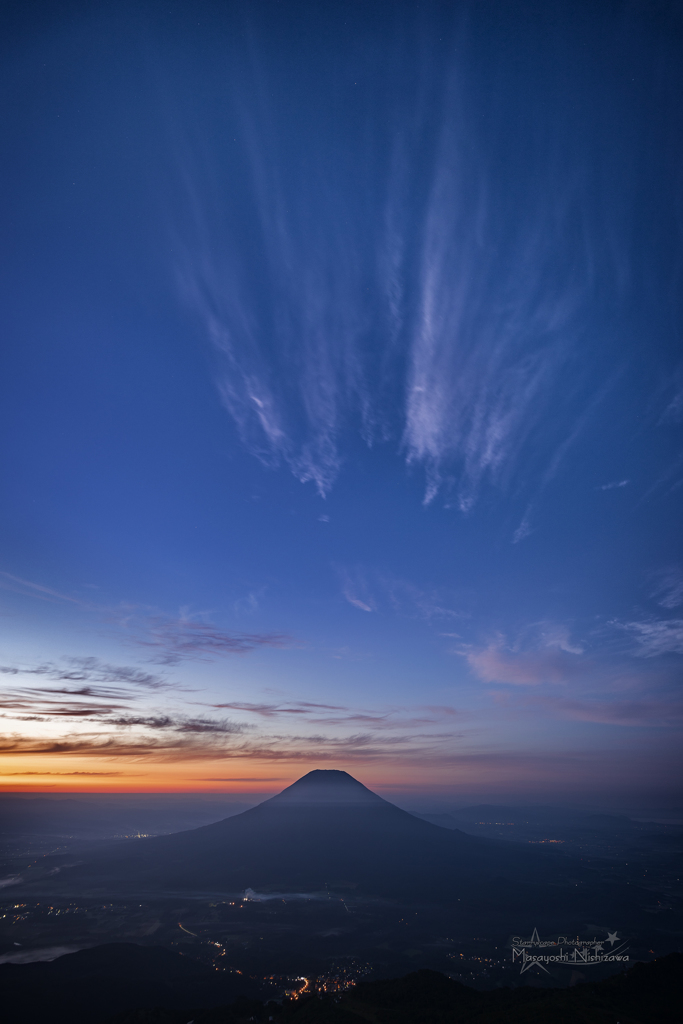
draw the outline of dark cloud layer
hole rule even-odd
[[[107,724],[119,727],[144,727],[155,731],[170,730],[180,733],[199,734],[237,734],[245,731],[246,727],[242,724],[232,722],[226,719],[216,720],[205,718],[188,718],[166,715],[161,716],[125,716],[108,720]]]
[[[95,771],[75,771],[65,772],[43,771],[27,771],[25,772],[6,772],[0,773],[1,777],[30,776],[38,776],[42,777],[47,776],[85,776],[108,777],[119,776],[125,773],[121,771],[109,771],[105,772]]]
[[[466,715],[453,707],[443,706],[420,707],[411,709],[396,707],[379,710],[357,709],[342,705],[332,705],[301,701],[273,703],[230,702],[211,705],[217,709],[236,710],[246,712],[267,719],[275,719],[292,715],[300,716],[309,724],[319,726],[357,726],[379,730],[389,730],[406,729],[434,725],[446,719],[465,719]]]
[[[8,675],[34,675],[43,676],[56,681],[92,682],[97,683],[114,683],[144,687],[150,689],[161,689],[170,685],[163,677],[129,666],[115,666],[105,663],[94,657],[64,657],[61,665],[50,662],[35,667],[0,666],[0,673]]]
[[[68,659],[61,665],[50,664],[26,669],[8,665],[2,670],[11,677],[48,678],[61,682],[79,680],[80,686],[20,686],[6,691],[0,699],[0,714],[5,718],[50,723],[79,722],[80,730],[49,738],[26,735],[6,735],[0,739],[0,753],[22,755],[66,754],[174,761],[225,758],[243,758],[267,761],[313,759],[324,762],[336,759],[369,760],[401,754],[428,758],[454,735],[450,732],[423,732],[459,714],[450,707],[358,709],[346,705],[306,701],[260,702],[232,701],[209,706],[217,711],[233,710],[263,720],[296,720],[313,726],[365,730],[351,735],[262,735],[256,726],[210,715],[189,715],[140,707],[158,690],[172,688],[165,679],[124,666],[113,667],[91,658]]]
[[[172,688],[172,684],[162,677],[130,666],[112,666],[93,657],[63,658],[61,664],[49,663],[36,666],[0,666],[0,673],[19,679],[35,677],[65,683],[77,683],[82,685],[40,686],[21,685],[5,688],[0,697],[0,715],[19,718],[24,721],[58,719],[105,720],[113,714],[121,715],[140,699]]]
[[[291,638],[284,634],[276,633],[233,633],[221,630],[213,624],[182,619],[175,620],[161,617],[150,617],[138,623],[134,623],[129,633],[128,642],[153,653],[152,660],[160,664],[172,665],[184,660],[205,660],[232,655],[241,655],[261,647],[282,648],[291,645]]]

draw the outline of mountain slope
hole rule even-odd
[[[321,890],[341,882],[353,883],[358,893],[405,898],[455,900],[471,894],[473,887],[493,898],[499,890],[507,898],[524,883],[548,882],[573,884],[586,871],[579,863],[555,853],[466,835],[457,829],[443,828],[401,810],[375,794],[344,771],[317,771],[310,772],[282,793],[249,810],[217,822],[171,835],[119,843],[87,856],[78,864],[61,863],[57,873],[47,857],[43,862],[42,875],[27,873],[26,883],[47,886],[50,893],[197,892],[203,893],[278,890],[288,892]]]
[[[456,899],[475,882],[491,885],[560,878],[565,870],[582,870],[559,855],[470,836],[456,830],[442,828],[409,814],[375,794],[345,772],[320,770],[311,772],[273,798],[245,812],[207,826],[170,835],[118,843],[74,866],[64,867],[54,881],[55,888],[77,887],[79,891],[165,891],[238,892],[246,889],[302,891],[319,890],[342,881],[355,883],[360,892],[386,896],[410,896]]]

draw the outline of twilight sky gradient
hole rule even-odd
[[[3,284],[0,612],[0,787],[12,790],[277,790],[313,767],[345,768],[374,788],[459,799],[515,798],[674,806],[680,768],[683,644],[683,354],[682,349],[683,7],[671,1],[452,0],[448,3],[155,0],[29,3],[6,4],[2,40]]]

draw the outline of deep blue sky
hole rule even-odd
[[[488,2],[416,3],[24,3],[4,8],[2,88],[3,239],[1,599],[5,705],[2,782],[9,786],[240,787],[231,779],[289,780],[315,766],[343,767],[378,788],[417,789],[450,798],[508,795],[662,806],[674,803],[683,646],[681,261],[683,12],[677,3]]]

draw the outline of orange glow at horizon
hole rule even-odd
[[[222,794],[239,793],[260,794],[280,791],[314,768],[334,768],[360,774],[369,785],[392,784],[403,772],[387,772],[386,765],[369,772],[366,766],[321,762],[316,759],[274,764],[270,760],[260,765],[250,759],[242,774],[233,761],[138,762],[122,764],[121,759],[113,760],[48,755],[40,758],[0,758],[0,792],[149,793],[185,793],[197,792]]]
[[[521,755],[516,751],[463,751],[443,758],[403,755],[365,756],[354,750],[333,757],[325,752],[272,757],[246,756],[165,759],[127,755],[113,756],[59,752],[0,756],[0,793],[192,793],[265,796],[279,792],[313,769],[342,769],[374,791],[392,800],[392,793],[439,796],[446,799],[502,797],[503,793],[513,796],[556,798],[566,794],[575,799],[581,794],[595,798],[595,762],[586,759],[553,757],[549,754]],[[625,757],[616,761],[612,751],[612,776],[619,782],[612,787],[613,793],[633,792],[633,779],[628,775]],[[649,780],[640,777],[641,784],[645,789]],[[624,778],[617,778],[617,772],[624,771]]]
[[[313,769],[336,769],[346,771],[371,788],[384,789],[440,788],[439,784],[452,787],[461,773],[438,765],[422,766],[406,763],[379,763],[368,760],[365,764],[357,760],[286,759],[261,762],[250,758],[241,773],[235,759],[173,761],[136,761],[50,754],[37,757],[0,757],[0,792],[47,793],[163,793],[270,794],[282,790]]]
[[[225,763],[218,764],[176,763],[120,765],[100,762],[70,763],[56,758],[38,766],[35,760],[30,764],[0,763],[0,792],[16,792],[49,791],[102,793],[171,792],[201,792],[212,793],[250,792],[259,793],[282,789],[291,784],[301,774],[291,769],[274,773],[272,764],[266,765],[260,773],[257,766],[250,764],[242,776],[232,765],[226,770]]]

